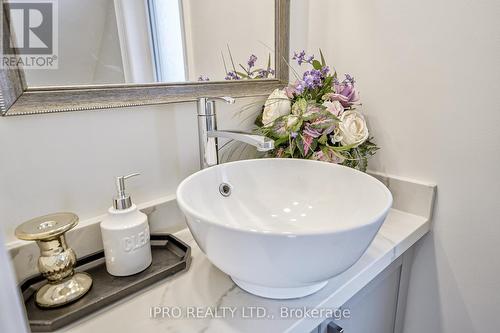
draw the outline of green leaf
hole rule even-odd
[[[262,121],[262,113],[259,113],[259,114],[255,120],[254,123],[256,126],[261,127],[264,125]]]
[[[331,152],[336,156],[339,158],[343,159],[347,159],[345,158],[347,157],[340,152],[336,151],[333,149],[331,149]]]
[[[317,60],[313,60],[312,64],[314,69],[319,70],[323,67],[322,66],[321,63]]]
[[[279,138],[287,138],[289,137],[289,133],[286,128],[286,120],[282,119],[276,119],[274,123],[271,130],[271,133],[274,137]]]
[[[288,132],[298,132],[300,129],[303,123],[303,121],[299,116],[291,115],[287,115],[285,121],[286,125],[285,125]]]
[[[328,139],[327,135],[326,134],[322,134],[320,138],[318,140],[319,144],[324,145],[327,143]]]
[[[292,111],[291,109],[292,114],[296,115],[300,115],[304,113],[306,111],[308,103],[307,103],[306,99],[302,98],[299,98],[292,106]]]
[[[312,154],[316,149],[318,145],[318,139],[313,139],[313,140],[310,147],[310,154]]]
[[[232,54],[228,43],[227,46],[227,47],[231,62],[234,72],[236,72],[236,67],[234,63],[234,58],[233,60]]]
[[[241,72],[235,71],[235,73],[243,77],[244,78],[251,78],[246,74]]]
[[[268,58],[267,69],[271,68],[271,55],[269,52]]]
[[[288,151],[290,155],[290,157],[294,158],[295,147],[296,149],[296,143],[294,138],[293,140],[290,136],[289,141],[289,146]]]
[[[329,146],[333,151],[337,152],[348,151],[352,149],[357,145],[355,144],[351,144],[353,145],[339,146]]]
[[[313,104],[312,104],[308,106],[306,110],[302,115],[303,120],[308,121],[312,121],[318,118],[323,114],[322,110],[320,106],[316,106]]]
[[[326,66],[326,62],[323,54],[321,49],[319,49],[321,61],[321,64],[323,67]]]
[[[327,76],[324,81],[323,85],[318,93],[317,98],[320,99],[324,95],[327,93],[332,91],[333,76]]]
[[[238,65],[245,71],[246,74],[247,72],[247,75],[251,75],[250,74],[246,68],[241,64]]]
[[[297,147],[302,157],[305,157],[304,148],[304,143],[302,135],[298,135],[296,138],[296,141]]]
[[[303,125],[303,121],[304,123],[303,119],[300,119],[298,123],[297,123],[295,127],[294,125],[294,132],[299,132]]]
[[[283,137],[278,139],[274,141],[274,144],[275,148],[280,146],[286,143],[288,143],[289,139],[289,137],[287,136],[285,137]]]
[[[332,118],[334,117],[326,116],[328,117],[323,117],[319,118],[314,121],[310,123],[310,126],[315,129],[325,129],[329,128],[337,123],[336,119]]]
[[[223,73],[228,73],[228,69],[227,68],[226,63],[223,52],[221,50],[221,55],[224,67],[224,71],[226,71]]]
[[[332,76],[328,76],[324,81],[323,88],[324,92],[330,92],[332,87],[333,79],[333,77]]]

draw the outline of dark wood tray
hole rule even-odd
[[[172,235],[168,234],[158,235],[151,235],[152,257],[152,264],[145,270],[135,275],[124,277],[116,277],[109,274],[106,270],[103,251],[78,259],[76,271],[84,271],[90,274],[93,280],[93,284],[89,292],[80,299],[68,305],[53,309],[42,309],[35,304],[34,295],[37,289],[46,282],[41,275],[32,277],[23,282],[20,287],[24,300],[30,327],[33,332],[49,332],[70,324],[83,317],[144,288],[156,282],[188,269],[191,261],[190,247],[186,244]]]

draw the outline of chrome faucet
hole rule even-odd
[[[197,102],[198,123],[199,141],[200,165],[201,169],[219,164],[218,137],[227,138],[233,140],[240,141],[255,146],[258,151],[268,151],[274,149],[274,141],[264,136],[238,131],[218,131],[215,108],[215,100],[221,100],[229,104],[234,104],[235,99],[231,97],[216,97],[212,98],[199,98]]]

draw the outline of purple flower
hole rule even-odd
[[[300,53],[294,52],[294,54],[292,58],[293,60],[297,60],[297,62],[300,66],[303,63],[312,63],[312,62],[314,59],[314,55],[308,56],[306,56],[306,54],[304,50],[303,49]]]
[[[229,71],[231,72],[228,72],[225,78],[225,80],[239,80],[241,79],[238,74],[234,71]]]
[[[290,135],[292,138],[296,138],[298,134],[297,132],[291,132]]]
[[[306,87],[304,81],[300,80],[298,80],[294,83],[293,87],[295,91],[297,94],[301,94],[305,89]]]
[[[315,76],[308,72],[306,72],[303,77],[303,81],[306,87],[310,89],[313,89],[317,84]]]
[[[249,59],[247,63],[250,69],[251,68],[255,65],[256,60],[257,62],[257,57],[253,54],[252,54]]]
[[[273,75],[275,74],[275,70],[271,68],[266,68],[268,69],[262,69],[258,70],[257,75],[254,77],[259,78],[267,78],[271,75]]]
[[[205,75],[201,75],[198,77],[198,81],[210,81],[210,79]]]
[[[314,89],[318,87],[322,86],[324,77],[322,71],[314,69],[312,69],[312,70],[304,72],[303,77],[303,81],[305,85],[308,89]]]
[[[300,65],[304,62],[305,52],[304,50],[299,53],[295,52],[292,58],[293,60],[297,60],[298,64]]]
[[[359,95],[354,85],[355,81],[353,77],[346,73],[346,78],[340,83],[335,79],[333,87],[335,92],[331,93],[328,93],[323,96],[323,100],[334,101],[339,101],[343,107],[347,107],[359,104]]]
[[[354,84],[355,82],[354,78],[350,75],[346,73],[345,75],[345,79],[344,81],[345,83],[349,83]]]

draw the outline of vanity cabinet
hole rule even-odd
[[[402,332],[405,308],[409,274],[412,256],[412,249],[409,249],[406,253],[401,256],[382,272],[373,280],[343,305],[342,308],[350,310],[350,318],[346,318],[341,320],[334,320],[328,319],[310,333],[336,333],[340,332],[349,333],[398,333]]]

